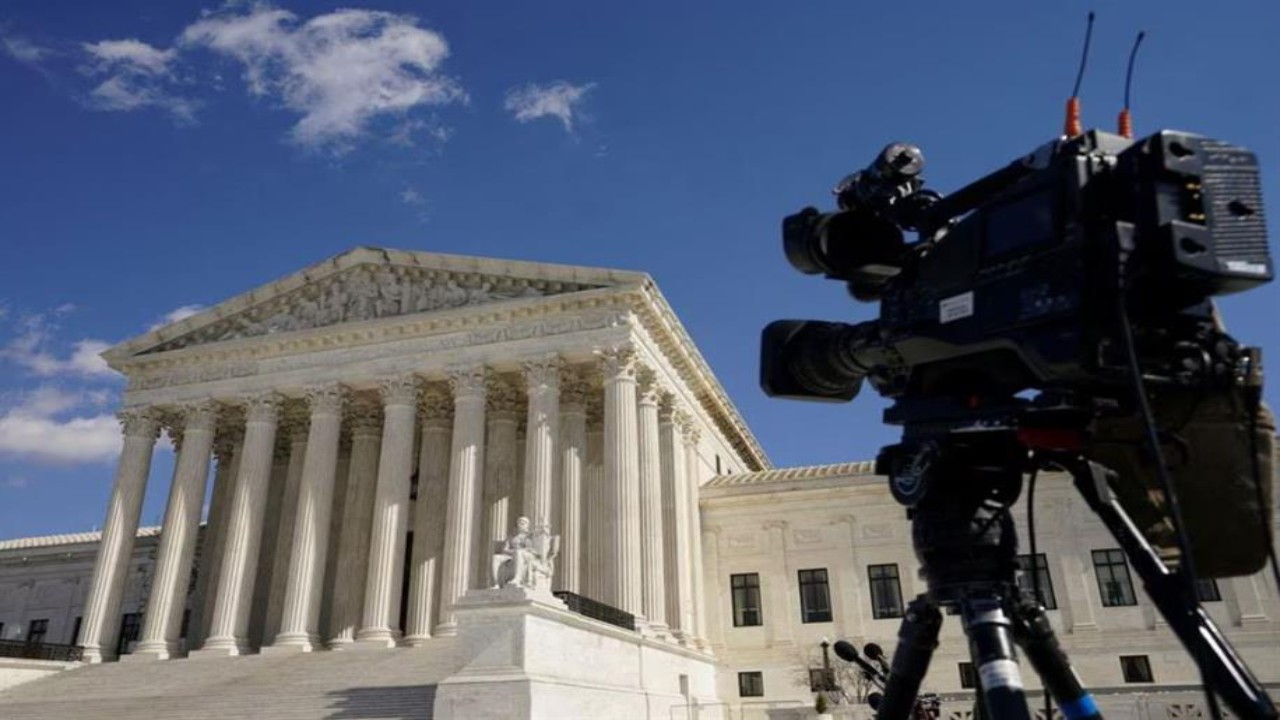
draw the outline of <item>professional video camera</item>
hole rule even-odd
[[[903,442],[884,449],[876,462],[897,500],[911,509],[914,542],[929,589],[908,609],[879,719],[902,718],[911,710],[942,621],[937,605],[954,606],[964,617],[990,713],[1027,718],[1011,647],[1017,640],[1070,720],[1099,716],[1052,635],[1042,610],[1011,588],[1017,543],[1008,509],[1021,491],[1023,475],[1043,468],[1066,470],[1124,549],[1152,597],[1213,687],[1240,716],[1275,718],[1275,706],[1194,600],[1194,579],[1256,572],[1270,553],[1271,484],[1275,425],[1261,401],[1261,354],[1228,335],[1210,298],[1249,289],[1273,279],[1256,158],[1246,149],[1189,133],[1163,130],[1139,141],[1098,131],[1066,135],[945,197],[924,187],[922,152],[907,143],[891,143],[865,168],[837,184],[835,212],[807,208],[782,221],[787,260],[802,272],[844,281],[855,299],[881,302],[879,319],[856,324],[802,320],[776,321],[764,329],[760,381],[770,396],[833,401],[851,401],[865,380],[894,403],[884,419],[903,426]],[[1177,498],[1194,508],[1183,516]]]

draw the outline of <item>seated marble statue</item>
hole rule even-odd
[[[501,550],[493,555],[492,562],[493,588],[516,586],[532,589],[549,589],[550,581],[554,571],[554,562],[559,549],[559,536],[552,536],[545,524],[532,531],[528,517],[520,517],[517,521],[516,531],[502,543]]]

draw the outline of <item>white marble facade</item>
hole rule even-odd
[[[103,357],[129,379],[120,418],[124,442],[84,608],[79,641],[91,663],[114,657],[127,570],[155,444],[162,428],[173,441],[177,456],[135,659],[306,651],[355,644],[390,647],[457,633],[454,603],[471,589],[487,586],[491,554],[519,515],[552,529],[561,541],[552,588],[585,595],[635,615],[648,635],[703,649],[707,632],[694,602],[699,542],[695,486],[710,475],[711,465],[763,470],[768,461],[650,279],[644,274],[367,248],[358,248],[108,350]],[[212,501],[196,566],[201,503],[212,481]],[[190,612],[185,640],[179,641],[184,612]]]

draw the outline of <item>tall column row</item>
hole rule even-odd
[[[121,599],[154,444],[163,419],[181,439],[137,656],[166,659],[180,653],[188,586],[196,573],[186,645],[195,656],[314,650],[358,641],[383,646],[424,644],[429,637],[457,633],[454,605],[467,591],[490,585],[489,562],[494,542],[507,538],[519,514],[561,536],[553,588],[586,595],[634,614],[650,632],[693,643],[702,636],[697,605],[700,565],[695,478],[696,435],[656,373],[640,364],[631,346],[601,350],[594,366],[567,365],[556,355],[525,360],[515,374],[500,374],[482,365],[451,368],[446,386],[411,375],[380,380],[377,403],[339,383],[308,388],[301,402],[270,392],[223,405],[208,399],[159,411],[135,408],[121,414],[125,438],[80,637],[88,660],[97,661],[114,656]],[[200,515],[214,457],[217,462],[209,521],[196,553]],[[417,472],[417,509],[410,528],[410,482]],[[265,522],[269,498],[278,509],[272,523]]]

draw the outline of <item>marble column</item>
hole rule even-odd
[[[674,637],[682,643],[690,642],[693,621],[692,562],[689,538],[688,496],[682,429],[687,420],[675,407],[675,399],[670,393],[662,397],[659,408],[659,446],[661,467],[664,558],[667,572],[666,595],[666,610],[668,623]]]
[[[661,468],[659,445],[659,415],[658,400],[660,391],[654,371],[645,365],[638,369],[638,437],[640,521],[642,577],[642,607],[650,630],[660,635],[667,631],[663,536],[663,506]]]
[[[280,631],[283,620],[285,597],[291,572],[291,562],[294,532],[298,515],[298,507],[309,435],[309,423],[306,414],[298,415],[296,408],[288,424],[288,461],[281,510],[275,530],[276,538],[272,560],[272,569],[263,634],[263,646],[270,646]]]
[[[373,513],[363,613],[357,641],[393,648],[400,635],[399,621],[411,479],[413,473],[417,407],[421,380],[413,374],[381,380],[379,387],[384,406],[384,421]]]
[[[517,477],[519,390],[509,378],[500,376],[492,379],[487,392],[487,433],[483,471],[484,483],[483,499],[485,510],[485,525],[473,561],[473,588],[490,586],[490,559],[496,545],[505,541],[514,526],[515,517],[511,512],[518,507],[514,502]]]
[[[183,612],[194,558],[196,538],[208,477],[216,424],[217,406],[209,399],[180,406],[178,412],[183,438],[177,460],[160,537],[151,592],[146,609],[142,638],[132,657],[170,658],[177,652]]]
[[[691,584],[693,601],[693,636],[697,645],[706,648],[708,627],[705,608],[712,600],[707,600],[704,590],[703,534],[699,500],[699,454],[700,430],[691,417],[684,425],[683,437],[685,462],[685,488],[687,503],[687,518],[689,554],[691,561]],[[709,566],[714,571],[717,565],[713,562]]]
[[[449,477],[452,401],[448,394],[440,389],[429,387],[423,394],[421,413],[422,426],[418,470],[419,480],[413,531],[414,543],[411,555],[409,602],[404,641],[410,647],[423,645],[432,636],[439,613],[438,595],[443,552]]]
[[[626,345],[604,350],[601,354],[604,390],[604,485],[609,529],[604,538],[605,593],[604,602],[636,616],[638,621],[643,621],[640,518],[639,455],[637,420],[636,367],[634,350]]]
[[[287,514],[284,510],[285,492],[288,481],[289,461],[291,453],[289,438],[293,433],[288,404],[283,404],[280,411],[280,420],[277,426],[277,441],[274,454],[274,463],[269,482],[264,516],[264,525],[258,555],[252,562],[257,569],[253,592],[248,630],[248,642],[251,650],[257,650],[270,643],[274,635],[269,636],[265,634],[270,591],[275,577],[275,557],[278,540],[278,519]]]
[[[529,517],[533,527],[550,526],[552,518],[552,493],[556,463],[556,448],[559,431],[560,397],[560,377],[563,364],[557,355],[547,358],[526,362],[522,366],[527,384],[528,404],[523,472],[524,483],[523,496],[523,515]],[[553,533],[561,532],[561,528],[552,528]]]
[[[452,371],[449,378],[454,397],[454,425],[451,439],[450,462],[445,538],[440,600],[440,622],[435,632],[439,636],[457,635],[457,625],[453,605],[471,586],[472,550],[479,505],[484,456],[485,405],[487,373],[481,365]]]
[[[130,408],[119,413],[124,435],[123,445],[116,472],[85,607],[80,638],[86,662],[100,662],[114,655],[119,632],[120,607],[137,530],[140,511],[159,427],[157,415],[149,408]]]
[[[245,438],[235,487],[229,509],[224,552],[213,613],[211,633],[200,653],[236,655],[245,653],[248,649],[247,638],[250,608],[256,576],[255,562],[261,540],[269,480],[272,469],[279,408],[282,398],[275,393],[266,393],[248,399]]]
[[[352,643],[362,614],[374,496],[377,478],[381,429],[381,410],[373,403],[361,402],[354,406],[352,412],[352,446],[343,511],[344,515],[339,543],[339,555],[334,577],[332,618],[334,633],[329,642],[331,647]]]
[[[279,628],[274,637],[274,647],[311,651],[320,646],[320,613],[324,574],[330,539],[335,481],[337,473],[342,417],[347,395],[344,386],[334,383],[308,389],[306,397],[310,413],[307,435],[301,443],[303,458],[293,522],[288,561]],[[300,447],[295,439],[294,450]]]
[[[585,467],[587,442],[586,405],[590,386],[580,372],[566,372],[561,382],[562,403],[560,409],[559,465],[558,502],[560,509],[558,514],[561,542],[553,588],[579,594],[584,593],[582,581],[584,530],[583,526],[584,498],[583,475]]]
[[[186,645],[189,651],[201,647],[210,633],[223,552],[227,513],[233,492],[243,446],[244,426],[242,413],[235,407],[224,409],[215,440],[215,457],[217,462],[211,503],[197,557],[195,602],[189,624]]]
[[[606,592],[603,568],[604,538],[607,529],[606,500],[604,491],[603,438],[603,412],[602,395],[594,393],[587,406],[587,457],[583,491],[584,503],[583,525],[586,536],[583,558],[584,564],[583,579],[584,595],[602,602]]]

